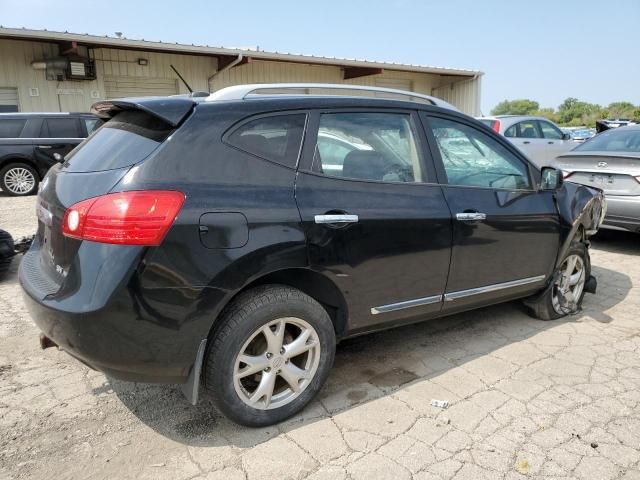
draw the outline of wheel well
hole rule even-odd
[[[230,300],[229,304],[240,294],[254,287],[267,284],[275,284],[286,285],[297,289],[312,297],[322,305],[329,315],[333,323],[336,334],[339,338],[345,332],[347,327],[348,311],[347,305],[343,295],[336,285],[325,276],[315,271],[299,268],[294,268],[273,272],[265,275],[255,280],[247,285]]]

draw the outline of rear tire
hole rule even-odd
[[[0,170],[0,188],[7,194],[11,196],[26,196],[34,194],[38,191],[39,177],[35,169],[26,163],[13,163],[6,166]]]
[[[553,282],[544,291],[535,296],[524,300],[524,304],[531,316],[546,321],[558,319],[580,310],[585,291],[584,287],[591,274],[590,258],[587,246],[582,242],[574,240],[559,267],[554,274]],[[562,274],[569,268],[573,269],[568,275],[578,279],[574,286],[568,284],[572,282],[564,282]],[[573,289],[569,295],[562,292],[565,287]]]
[[[315,300],[297,289],[280,285],[265,285],[244,292],[223,312],[213,333],[205,362],[205,385],[211,393],[218,408],[230,419],[245,426],[258,427],[275,424],[299,412],[316,396],[327,378],[335,357],[335,336],[333,324],[326,310]]]

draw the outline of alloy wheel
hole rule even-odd
[[[566,314],[576,311],[583,291],[586,279],[586,272],[584,260],[577,254],[567,256],[560,268],[560,274],[553,287],[552,304],[555,311],[559,314]]]
[[[33,189],[36,181],[35,177],[31,171],[23,167],[15,167],[10,169],[5,173],[4,180],[4,184],[9,191],[14,194],[21,195],[28,193]]]
[[[290,403],[301,395],[314,378],[319,365],[321,350],[318,334],[310,324],[299,318],[287,317],[274,320],[256,330],[243,345],[235,360],[233,379],[236,393],[244,403],[253,408],[263,410],[279,408]]]

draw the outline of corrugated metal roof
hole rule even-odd
[[[298,53],[280,52],[271,52],[246,48],[229,48],[204,45],[173,43],[140,39],[131,39],[124,37],[101,36],[68,32],[59,32],[46,30],[37,30],[22,28],[8,28],[0,25],[0,38],[39,41],[75,41],[89,46],[132,49],[163,52],[205,55],[243,55],[258,60],[266,60],[351,67],[361,67],[380,68],[390,70],[471,77],[483,74],[476,70],[390,62],[373,60],[318,56]]]

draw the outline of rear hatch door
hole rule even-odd
[[[175,129],[174,125],[155,115],[140,109],[112,109],[113,117],[83,142],[66,157],[64,163],[53,166],[41,184],[37,202],[38,229],[33,249],[38,251],[38,267],[31,270],[43,275],[46,282],[41,282],[49,294],[57,292],[68,276],[83,241],[63,236],[62,226],[65,210],[80,201],[106,194],[137,164],[143,161],[156,151]]]

